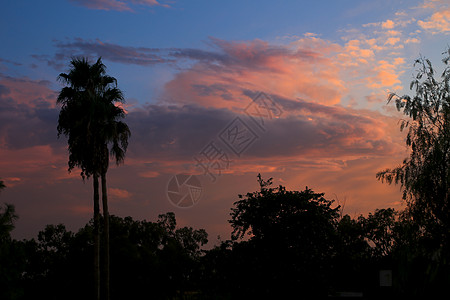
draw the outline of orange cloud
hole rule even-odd
[[[440,33],[444,33],[446,34],[450,33],[450,9],[440,11],[436,12],[429,18],[425,21],[420,20],[416,22],[418,23],[417,24],[424,29],[431,31],[434,34]]]
[[[371,88],[378,89],[385,87],[392,88],[402,88],[398,86],[396,86],[401,84],[399,77],[404,71],[397,71],[397,66],[404,63],[404,58],[396,58],[391,62],[386,60],[382,60],[378,61],[378,66],[374,68],[375,76],[367,76],[367,86]]]
[[[133,194],[124,189],[116,188],[110,188],[109,187],[108,192],[112,198],[118,198],[123,200],[124,199],[129,199],[132,195]]]
[[[381,23],[382,28],[387,29],[391,29],[395,27],[395,23],[391,20],[390,21],[389,19]]]
[[[401,39],[397,37],[393,38],[395,37],[391,37],[387,39],[385,43],[385,45],[389,45],[393,46],[397,44],[400,40]]]
[[[405,157],[399,156],[394,156],[390,158],[362,158],[349,161],[339,169],[319,169],[309,168],[284,177],[287,182],[287,186],[293,189],[300,189],[307,185],[316,191],[324,192],[327,199],[335,199],[337,204],[342,205],[344,214],[348,214],[354,216],[371,212],[378,208],[382,208],[393,207],[397,209],[402,209],[401,193],[398,186],[391,186],[380,182],[375,178],[375,174],[386,166],[391,167],[396,165]],[[345,182],[342,178],[346,178]]]
[[[417,38],[409,38],[405,40],[405,44],[416,43],[420,43],[420,40]]]

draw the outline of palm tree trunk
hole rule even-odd
[[[107,195],[106,172],[102,172],[101,178],[102,190],[102,196],[103,212],[104,216],[103,221],[104,219],[104,251],[103,255],[104,263],[103,268],[104,292],[104,300],[109,300],[110,296],[110,269],[109,246],[109,215]]]
[[[93,176],[94,200],[94,230],[93,234],[94,244],[94,285],[95,299],[100,300],[100,239],[99,241],[100,234],[99,225],[100,221],[99,188],[99,182],[98,177],[95,173]]]

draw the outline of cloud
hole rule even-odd
[[[391,60],[379,60],[373,70],[372,75],[366,78],[367,82],[367,86],[375,90],[380,89],[384,87],[396,89],[401,89],[401,81],[398,77],[405,71],[398,71],[398,67],[406,61],[402,58],[397,57]]]
[[[127,115],[127,122],[133,135],[129,150],[130,155],[140,161],[147,159],[146,163],[154,162],[175,161],[190,161],[194,155],[204,147],[210,139],[215,137],[229,121],[233,118],[233,114],[227,110],[210,108],[210,109],[195,105],[185,105],[181,106],[177,105],[164,106],[160,105],[149,105],[144,108],[136,108]],[[147,177],[152,174],[145,173]]]
[[[370,48],[372,46],[369,41],[364,41],[353,39],[347,42],[345,46],[342,50],[337,56],[342,59],[341,64],[351,66],[356,66],[360,63],[368,63],[368,59],[373,59],[375,55],[374,50]]]
[[[376,22],[368,23],[361,25],[364,27],[380,27],[383,29],[392,29],[398,25],[392,20],[388,19],[386,21],[380,22]],[[400,16],[404,16],[402,15],[397,15]]]
[[[243,68],[266,68],[277,72],[277,65],[273,62],[274,58],[313,60],[319,57],[318,53],[304,49],[292,49],[282,46],[276,46],[260,40],[245,42],[226,41],[210,37],[209,42],[216,51],[212,50],[207,50],[184,48],[154,48],[123,46],[99,40],[87,40],[80,38],[76,38],[72,41],[56,41],[55,45],[58,50],[52,59],[47,55],[41,55],[35,54],[31,56],[37,60],[46,61],[49,65],[60,66],[61,61],[65,61],[75,56],[86,56],[95,58],[100,56],[110,61],[128,64],[133,64],[147,66],[162,63],[173,63],[177,60],[189,60],[206,62],[212,64],[217,64],[239,66]]]
[[[132,195],[132,193],[124,189],[116,188],[109,188],[108,191],[109,195],[114,199],[121,199],[119,200],[129,199]]]
[[[56,127],[59,111],[56,105],[56,94],[50,87],[49,82],[33,80],[25,77],[19,78],[0,75],[0,101],[2,105],[0,109],[0,156],[4,158],[0,163],[1,175],[14,181],[7,186],[23,186],[38,177],[46,183],[72,177],[67,172],[67,161],[65,147],[63,139],[58,140]],[[13,180],[15,178],[20,180]]]
[[[86,7],[90,9],[103,10],[110,11],[108,10],[125,11],[133,11],[133,7],[138,5],[141,6],[160,6],[169,7],[169,4],[163,4],[155,0],[70,0],[70,1],[82,6]]]
[[[410,24],[414,22],[415,20],[414,18],[410,18],[406,12],[398,12],[396,13],[395,14],[396,18],[394,20],[388,19],[386,21],[378,22],[367,23],[362,25],[363,28],[370,27],[378,27],[385,30],[391,30],[394,28],[398,27],[403,28]]]
[[[416,23],[422,28],[429,31],[433,34],[443,33],[448,34],[450,33],[450,9],[445,9],[447,10],[438,11],[434,13],[431,17],[424,21],[420,20]]]
[[[5,65],[7,64],[15,66],[22,66],[22,63],[21,63],[14,61],[6,59],[4,59],[0,57],[0,71],[5,70],[6,70],[9,68]]]
[[[418,38],[410,38],[406,39],[404,43],[406,44],[410,44],[412,43],[416,44],[421,42],[420,41]]]
[[[381,23],[381,27],[384,29],[391,29],[395,27],[395,23],[391,20],[390,21],[389,19]]]
[[[15,186],[20,183],[22,179],[18,177],[8,177],[6,178],[2,178],[6,187],[10,188]]]
[[[69,41],[56,41],[55,45],[58,50],[54,56],[34,55],[33,57],[46,63],[60,70],[66,61],[75,56],[85,56],[95,59],[99,57],[113,62],[146,66],[165,64],[173,67],[178,71],[164,87],[164,98],[186,104],[194,103],[230,109],[239,105],[242,89],[274,91],[283,96],[290,97],[296,96],[309,101],[331,104],[339,103],[350,87],[348,76],[360,77],[378,67],[376,59],[383,51],[401,48],[401,31],[387,30],[383,37],[368,39],[351,39],[343,46],[309,35],[284,45],[275,45],[261,40],[243,41],[227,41],[211,37],[208,41],[208,49],[176,48],[153,48],[125,46],[97,40],[86,40],[79,38]],[[393,82],[384,80],[376,87],[382,87],[384,83]],[[389,74],[396,76],[394,71]]]
[[[91,58],[93,61],[99,57],[113,62],[146,66],[162,63],[169,63],[174,60],[167,59],[160,49],[141,47],[137,47],[123,46],[106,42],[103,42],[98,39],[94,40],[85,40],[81,38],[76,38],[72,41],[65,42],[61,41],[56,41],[55,45],[58,50],[54,56],[42,55],[35,54],[31,56],[38,60],[46,62],[50,66],[60,69],[64,66],[67,61],[74,57],[82,56]]]
[[[271,130],[267,135],[267,140],[259,139],[247,157],[266,165],[273,158],[297,160],[301,164],[306,162],[297,158],[307,156],[311,158],[310,163],[329,164],[330,160],[344,160],[361,156],[388,155],[395,146],[390,142],[385,123],[376,119],[384,119],[380,113],[376,117],[361,110],[354,110],[342,107],[342,98],[348,97],[353,83],[363,84],[372,89],[395,87],[400,84],[398,67],[404,63],[404,59],[400,57],[377,59],[377,50],[372,50],[377,40],[351,39],[343,46],[321,39],[312,34],[285,45],[275,45],[261,40],[245,41],[226,41],[210,37],[208,50],[173,48],[162,49],[138,48],[90,40],[76,39],[72,41],[55,43],[60,50],[55,57],[66,55],[62,53],[81,53],[95,55],[102,55],[104,59],[129,64],[149,65],[170,62],[179,66],[178,71],[164,87],[162,99],[169,99],[157,105],[130,108],[126,117],[133,134],[128,153],[127,163],[133,165],[140,176],[147,178],[155,178],[180,167],[191,170],[194,164],[193,157],[203,149],[235,116],[243,116],[243,110],[251,101],[255,91],[264,91],[278,100],[285,114],[279,119],[273,120]],[[360,98],[370,104],[377,102],[366,98]],[[182,64],[185,60],[191,63]]]
[[[0,108],[0,144],[9,149],[21,149],[34,146],[50,145],[55,145],[54,139],[56,136],[56,122],[58,115],[58,111],[55,106],[56,100],[56,93],[49,88],[49,82],[45,81],[37,81],[26,78],[18,78],[3,76],[0,75],[0,100],[3,104]]]
[[[424,0],[424,2],[420,7],[420,8],[429,9],[429,8],[434,9],[438,8],[439,6],[443,4],[447,4],[447,1],[445,0]]]
[[[393,46],[397,44],[400,40],[401,39],[397,37],[393,38],[395,37],[391,37],[387,39],[385,43],[385,45],[388,45]]]
[[[273,95],[272,97],[283,110],[291,113],[285,118],[280,118],[267,121],[265,132],[258,128],[252,119],[245,115],[218,108],[204,108],[196,105],[170,106],[151,105],[144,109],[134,110],[128,114],[127,121],[133,133],[133,141],[130,145],[128,156],[132,161],[128,160],[127,164],[140,166],[139,171],[140,176],[150,178],[162,173],[195,172],[195,158],[212,141],[222,152],[227,154],[229,159],[241,161],[237,169],[231,168],[231,172],[240,172],[245,169],[254,170],[255,166],[275,168],[293,168],[296,164],[300,166],[317,164],[317,166],[335,164],[330,161],[351,159],[361,157],[390,156],[397,147],[388,136],[392,121],[378,113],[328,106],[296,99],[289,99]],[[257,134],[257,138],[244,153],[245,163],[220,139],[220,135],[235,117],[240,117],[242,121]],[[251,104],[251,98],[249,93],[246,100]],[[149,164],[147,169],[141,166]]]
[[[294,95],[307,100],[331,104],[338,103],[345,88],[343,82],[339,76],[339,70],[335,61],[327,56],[336,46],[314,37],[309,37],[286,45],[274,45],[259,40],[236,42],[238,41],[227,41],[211,38],[210,41],[215,51],[194,52],[196,55],[192,65],[177,73],[172,80],[165,85],[165,93],[166,97],[178,103],[196,103],[203,106],[211,106],[231,109],[243,101],[242,90],[262,90],[267,92],[274,91],[289,98]],[[180,49],[176,52],[178,57],[192,58],[193,50],[184,51]]]

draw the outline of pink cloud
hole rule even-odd
[[[13,187],[19,184],[22,180],[21,178],[17,177],[9,177],[5,178],[2,178],[2,181],[3,179],[5,185],[10,188],[11,187]]]
[[[343,162],[364,157],[389,157],[400,151],[396,141],[402,141],[401,137],[392,136],[391,132],[397,129],[397,118],[385,116],[377,112],[325,105],[309,102],[283,98],[273,95],[272,97],[283,110],[283,117],[267,121],[267,132],[258,131],[259,137],[246,151],[241,158],[236,157],[218,138],[219,133],[237,114],[251,126],[255,124],[243,114],[227,112],[220,108],[182,107],[174,106],[166,107],[154,105],[143,111],[135,110],[128,115],[129,124],[133,134],[134,143],[130,144],[127,163],[141,178],[157,178],[164,174],[175,174],[179,173],[198,174],[203,172],[193,160],[210,141],[215,141],[221,151],[227,152],[232,161],[229,168],[221,172],[225,174],[240,174],[248,172],[271,171],[306,167],[336,169],[343,167],[337,161]],[[250,104],[252,93],[241,95]]]
[[[211,39],[218,50],[219,60],[210,61],[210,55],[198,61],[193,67],[177,74],[174,79],[166,84],[166,95],[179,103],[197,103],[201,105],[226,108],[238,107],[243,100],[239,92],[244,89],[255,90],[274,91],[278,94],[287,97],[300,97],[307,100],[320,103],[333,104],[339,103],[342,94],[345,90],[343,82],[339,75],[339,70],[334,61],[320,52],[297,44],[286,46],[275,46],[258,40],[247,42],[228,42],[215,39]]]
[[[102,42],[98,40],[93,41],[76,39],[72,42],[58,42],[56,46],[60,49],[54,60],[44,57],[37,58],[56,66],[60,66],[60,58],[66,58],[70,55],[102,56],[106,59],[116,62],[141,65],[170,64],[178,65],[181,69],[185,61],[189,61],[191,67],[176,74],[174,79],[166,84],[166,98],[182,103],[193,103],[231,108],[240,102],[238,89],[269,90],[286,97],[300,97],[309,101],[331,104],[339,103],[354,82],[354,77],[368,76],[377,65],[376,60],[378,56],[390,57],[381,51],[403,48],[400,31],[388,30],[381,37],[368,39],[351,39],[343,46],[309,35],[286,45],[275,45],[261,40],[245,41],[226,41],[210,37],[210,50],[170,48],[166,49],[138,48]]]
[[[25,77],[23,78],[11,77],[0,74],[0,97],[6,101],[11,101],[8,99],[14,99],[14,102],[18,104],[26,104],[34,108],[45,106],[52,108],[56,107],[56,94],[50,87],[51,83],[49,81],[41,80],[33,80]]]
[[[2,102],[0,109],[0,145],[9,149],[22,149],[28,147],[50,145],[57,147],[55,139],[56,135],[56,123],[58,115],[58,110],[56,107],[56,93],[50,89],[48,81],[36,81],[25,78],[16,78],[0,76],[0,99]]]

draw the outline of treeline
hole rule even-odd
[[[406,211],[398,212],[390,208],[377,210],[367,216],[352,217],[342,214],[342,209],[324,196],[307,188],[302,191],[288,191],[283,186],[271,187],[271,180],[264,181],[259,176],[260,190],[240,197],[232,209],[230,223],[233,229],[232,237],[209,250],[201,250],[208,241],[206,230],[187,227],[177,228],[175,215],[171,213],[161,215],[155,222],[135,220],[129,217],[110,216],[111,262],[111,299],[229,299],[252,298],[316,297],[336,296],[343,292],[354,292],[369,297],[392,295],[407,296],[426,296],[441,295],[450,279],[449,256],[434,237],[423,230]],[[64,225],[49,225],[39,233],[37,239],[17,241],[9,236],[16,215],[12,206],[6,206],[1,210],[0,281],[0,299],[90,299],[93,294],[93,226],[92,221],[75,233],[67,230]],[[392,275],[392,287],[380,287],[380,270],[389,270]]]
[[[165,299],[181,295],[188,291],[198,289],[193,280],[198,277],[198,264],[202,252],[199,247],[207,243],[207,234],[203,229],[197,230],[190,227],[176,228],[176,219],[173,213],[159,215],[157,222],[138,221],[128,217],[122,218],[110,215],[111,241],[111,292],[113,299]],[[92,221],[75,233],[67,230],[63,224],[46,226],[38,235],[37,239],[19,241],[6,237],[1,241],[0,252],[0,299],[90,299],[93,294],[93,280],[94,276],[93,259],[93,226]]]
[[[233,229],[232,240],[225,242],[211,250],[203,257],[204,265],[209,266],[209,275],[205,280],[208,293],[218,299],[226,294],[230,300],[244,296],[248,298],[290,298],[294,295],[299,298],[323,297],[345,295],[363,295],[367,298],[378,298],[384,296],[436,296],[446,292],[446,283],[450,282],[449,254],[441,241],[416,222],[408,210],[398,212],[391,208],[379,209],[365,216],[353,218],[348,215],[342,215],[342,209],[331,201],[324,198],[324,194],[315,192],[307,188],[302,191],[288,191],[282,186],[271,188],[271,179],[264,181],[259,176],[260,191],[240,196],[241,200],[237,201],[232,209],[230,222]],[[383,269],[392,274],[391,281],[392,286],[380,286],[380,273]],[[248,234],[247,240],[241,240]]]

